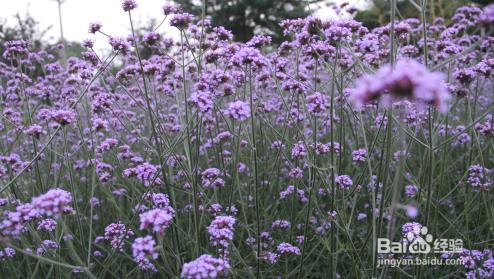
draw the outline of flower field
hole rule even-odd
[[[494,4],[481,9],[473,6],[460,7],[451,19],[429,18],[425,6],[417,5],[417,18],[400,19],[394,8],[388,24],[371,30],[351,18],[324,20],[314,17],[280,21],[286,40],[276,46],[268,35],[256,35],[246,43],[233,42],[233,33],[222,27],[213,27],[208,17],[195,17],[174,5],[156,6],[164,22],[145,34],[137,33],[132,15],[139,2],[125,0],[113,13],[128,13],[129,37],[112,37],[99,22],[91,23],[81,56],[58,59],[44,50],[35,50],[28,40],[7,41],[0,69],[0,278],[443,278],[494,278],[494,78]],[[459,264],[381,266],[380,259],[420,259],[434,257],[443,261],[457,259]],[[407,247],[408,252],[382,249],[383,238]],[[95,41],[108,41],[108,55],[99,55],[93,48]],[[457,240],[455,250],[437,250],[442,239]],[[412,253],[417,239],[434,251]],[[160,30],[165,24],[174,27],[179,35],[172,38]]]

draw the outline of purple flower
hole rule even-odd
[[[22,57],[27,55],[29,51],[28,51],[27,47],[29,46],[29,42],[28,41],[20,40],[15,40],[11,41],[7,41],[4,46],[5,48],[3,55],[4,58],[9,58]]]
[[[346,190],[348,190],[353,184],[353,182],[349,175],[340,175],[335,177],[335,183],[339,185],[341,189]]]
[[[58,218],[63,214],[71,214],[74,210],[70,205],[72,202],[72,197],[71,193],[61,189],[57,188],[56,189],[52,189],[45,193],[37,197],[33,198],[31,203],[36,210],[42,215],[49,217],[53,217]]]
[[[90,39],[84,39],[81,45],[82,47],[87,48],[93,48],[94,44],[94,40]]]
[[[203,91],[198,91],[191,94],[191,95],[188,100],[188,102],[192,104],[192,106],[196,108],[203,114],[210,112],[211,112],[214,106],[213,98],[211,94],[211,93]]]
[[[122,9],[126,12],[128,12],[134,9],[138,6],[135,0],[122,0]]]
[[[419,187],[415,185],[409,185],[405,186],[405,195],[410,198],[412,198],[416,196],[416,195],[419,191]]]
[[[193,16],[191,14],[187,13],[179,13],[177,14],[173,14],[171,18],[170,19],[170,25],[178,28],[179,29],[186,29],[192,21],[193,20]]]
[[[358,80],[356,88],[351,91],[350,99],[359,107],[373,100],[379,99],[381,97],[385,98],[384,103],[389,106],[393,100],[407,99],[415,102],[419,105],[432,105],[443,112],[447,110],[447,104],[451,97],[443,83],[443,74],[428,72],[426,68],[421,64],[413,60],[399,60],[396,64],[394,68],[389,65],[382,66],[374,75],[366,75]]]
[[[493,117],[491,114],[488,114],[485,118],[485,122],[483,123],[476,123],[475,125],[475,129],[485,136],[494,136],[494,127],[493,122],[494,124]]]
[[[274,264],[278,262],[280,255],[276,253],[270,252],[266,252],[262,254],[262,259],[266,260],[268,262],[273,265]]]
[[[273,220],[272,227],[274,229],[289,229],[291,225],[291,223],[287,220],[275,220],[274,222]]]
[[[152,31],[145,35],[144,40],[148,45],[153,45],[157,42],[159,41],[160,37],[159,33]]]
[[[157,271],[155,267],[151,262],[151,259],[158,259],[158,254],[155,250],[156,243],[152,236],[148,236],[137,238],[134,241],[132,245],[132,255],[139,268],[142,270],[150,270],[155,272]]]
[[[38,255],[42,255],[49,250],[55,250],[59,249],[59,245],[55,241],[49,240],[43,240],[41,245],[36,249],[36,254]]]
[[[3,214],[4,216],[2,221],[0,224],[0,229],[4,235],[10,235],[14,237],[18,237],[22,233],[26,231],[28,222],[40,216],[38,210],[28,203],[17,206],[15,212],[8,211],[4,211]]]
[[[47,218],[49,219],[44,219],[39,222],[37,229],[39,230],[43,230],[51,232],[52,231],[56,228],[57,223],[55,220],[51,219]]]
[[[240,101],[236,101],[229,103],[227,108],[225,112],[226,115],[233,119],[241,121],[244,121],[250,117],[250,108],[246,102]]]
[[[73,111],[60,109],[62,110],[57,110],[51,111],[49,115],[51,120],[52,120],[62,125],[65,125],[73,123],[76,121],[76,115]]]
[[[474,70],[470,68],[464,68],[458,70],[453,73],[454,78],[458,80],[460,83],[464,84],[468,84],[472,82],[476,76],[476,74]]]
[[[272,38],[270,36],[260,35],[254,35],[246,44],[247,46],[257,48],[264,46],[270,45],[271,43]]]
[[[415,205],[407,205],[406,208],[406,212],[407,216],[413,219],[417,217],[419,214],[419,210],[417,206]]]
[[[473,187],[475,189],[482,189],[487,190],[492,184],[491,176],[492,172],[492,170],[485,168],[480,165],[471,165],[468,170],[468,174],[467,183]]]
[[[168,15],[177,13],[179,10],[179,8],[175,5],[171,3],[167,3],[162,7],[164,15]]]
[[[291,154],[292,158],[300,159],[301,158],[305,157],[307,154],[307,150],[305,145],[302,141],[298,141],[300,142],[294,144],[292,148]]]
[[[175,213],[171,207],[168,207],[164,209],[153,209],[140,214],[140,230],[149,229],[158,234],[163,235],[165,231],[172,223]]]
[[[488,25],[493,23],[494,21],[494,4],[490,4],[485,7],[484,8],[482,12],[479,16],[478,18],[478,22],[482,25],[484,25],[488,26]]]
[[[125,55],[126,54],[127,54],[131,47],[130,43],[124,38],[118,37],[112,37],[109,39],[109,43],[112,47],[113,51],[120,52]]]
[[[414,222],[408,222],[403,225],[402,228],[403,237],[405,237],[409,241],[413,242],[416,238],[420,236],[422,228],[422,226],[420,223]]]
[[[5,260],[5,258],[12,258],[14,257],[16,253],[14,249],[10,247],[7,247],[2,250],[1,248],[0,251],[0,260]]]
[[[95,23],[90,23],[89,26],[89,33],[95,34],[97,32],[101,30],[102,24],[98,22],[93,22]]]
[[[224,257],[228,255],[227,247],[228,249],[229,242],[233,240],[234,234],[234,227],[236,220],[234,217],[228,216],[216,216],[215,218],[208,227],[209,238],[213,246],[220,246],[220,254],[223,254]]]
[[[215,258],[207,254],[205,254],[191,262],[184,263],[182,270],[181,277],[188,279],[204,279],[215,278],[227,275],[230,269],[230,265],[226,259],[221,259]]]
[[[339,27],[339,22],[335,22],[328,28],[323,31],[327,38],[328,38],[335,41],[345,41],[349,39],[351,35],[352,34],[350,29],[346,27],[340,26]]]
[[[328,107],[328,97],[319,92],[315,92],[314,94],[306,97],[307,104],[307,108],[310,113],[317,115],[322,113],[326,111]]]
[[[288,174],[288,176],[294,179],[302,179],[304,174],[302,169],[301,169],[297,167],[292,169],[291,169]]]
[[[205,170],[201,173],[202,181],[202,187],[206,189],[210,188],[219,187],[224,187],[225,185],[225,181],[220,177],[221,173],[220,169],[214,168],[210,168]]]
[[[43,133],[43,129],[42,126],[34,124],[27,128],[25,131],[26,134],[31,136],[35,138],[39,138]]]
[[[295,190],[295,187],[293,185],[289,185],[285,190],[280,192],[280,200],[283,200],[287,198],[293,194]]]
[[[367,157],[367,150],[363,149],[357,149],[359,150],[354,150],[352,153],[352,161],[355,162],[365,162]]]
[[[131,168],[124,170],[124,176],[129,177],[134,176],[138,179],[143,183],[145,187],[148,187],[152,185],[152,184],[156,185],[160,185],[161,184],[161,180],[157,177],[159,169],[159,167],[146,162],[145,162],[134,168]]]
[[[301,252],[299,248],[288,243],[283,242],[285,243],[281,243],[277,246],[277,250],[280,255],[287,254],[301,255]]]
[[[105,228],[104,237],[104,239],[110,241],[110,246],[111,244],[112,249],[123,251],[124,241],[125,239],[129,239],[130,237],[134,235],[134,233],[131,229],[127,229],[125,225],[125,224],[118,222],[120,223],[113,223],[109,225]]]
[[[168,195],[161,193],[150,193],[143,197],[147,200],[151,200],[152,204],[153,204],[153,208],[167,209],[170,205],[170,203]]]
[[[259,67],[260,67],[266,64],[265,63],[264,59],[261,53],[258,49],[251,47],[242,47],[231,59],[231,60],[233,64],[238,66],[251,65],[255,65]]]

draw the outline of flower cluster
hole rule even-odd
[[[231,267],[230,266],[227,260],[214,258],[212,255],[205,254],[192,261],[184,264],[182,269],[181,276],[182,278],[191,279],[199,279],[216,278],[227,275]]]
[[[132,256],[134,260],[138,265],[141,270],[149,270],[153,272],[157,272],[155,265],[150,261],[158,258],[158,254],[155,250],[156,243],[152,236],[148,236],[136,238],[132,244]]]
[[[160,235],[164,234],[166,229],[171,225],[175,216],[174,210],[170,207],[165,207],[165,209],[155,208],[157,209],[152,209],[141,214],[140,215],[140,229],[142,230],[146,229],[150,229],[154,232]]]
[[[111,242],[110,243],[112,249],[118,250],[122,251],[123,249],[125,239],[128,239],[134,235],[134,233],[131,229],[127,229],[125,225],[125,224],[118,222],[120,223],[112,223],[105,228],[104,235],[104,239]]]
[[[398,60],[395,66],[387,65],[383,66],[373,75],[367,75],[361,78],[358,82],[350,97],[357,106],[361,106],[371,101],[382,97],[385,104],[389,105],[395,100],[406,99],[414,101],[421,105],[432,105],[443,112],[447,110],[447,106],[451,97],[444,84],[443,75],[439,73],[430,72],[421,64],[414,60]]]
[[[52,189],[45,193],[37,197],[33,198],[31,203],[33,208],[41,215],[58,218],[63,214],[69,214],[73,213],[74,209],[70,205],[72,202],[72,197],[71,193],[61,189],[57,188],[58,189]]]
[[[229,242],[233,240],[234,234],[234,227],[236,220],[234,217],[228,216],[216,216],[215,218],[208,227],[209,238],[212,245],[217,246],[219,250],[224,256],[228,256],[228,250]]]

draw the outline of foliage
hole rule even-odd
[[[214,26],[223,26],[232,31],[235,35],[234,39],[241,42],[247,42],[254,34],[261,34],[273,36],[273,41],[277,43],[281,42],[283,38],[279,24],[282,19],[301,18],[305,17],[310,14],[307,5],[320,2],[321,0],[300,1],[300,0],[275,1],[269,0],[233,0],[229,1],[223,0],[215,0],[211,1],[205,1],[205,14],[212,17],[212,22]],[[186,0],[182,1],[177,1],[185,10],[199,16],[202,14],[202,5],[203,1],[191,0]]]

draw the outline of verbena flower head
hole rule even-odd
[[[411,241],[415,240],[418,237],[420,237],[421,231],[423,226],[419,223],[415,222],[408,222],[410,223],[405,223],[402,227],[402,229],[403,237]]]
[[[225,114],[231,118],[236,120],[243,121],[247,120],[250,116],[250,109],[249,105],[245,102],[241,101],[236,101],[229,103],[227,109],[225,110]]]
[[[167,3],[162,7],[163,11],[163,14],[167,16],[168,15],[177,13],[179,10],[179,9],[175,4],[171,3]]]
[[[258,49],[251,47],[246,46],[246,47],[241,48],[231,59],[231,60],[233,64],[238,66],[253,65],[260,67],[264,66],[265,64],[265,60],[261,53]]]
[[[208,168],[201,173],[202,181],[202,187],[206,189],[210,188],[219,187],[224,187],[225,185],[225,181],[220,177],[221,173],[220,169],[214,168]]]
[[[405,195],[410,198],[412,198],[416,196],[419,191],[419,187],[415,185],[408,185],[406,186],[405,187]]]
[[[266,252],[262,255],[262,259],[267,261],[269,263],[273,265],[274,264],[278,262],[280,255],[276,253],[270,252]]]
[[[494,4],[490,4],[485,7],[484,8],[482,12],[479,16],[478,18],[478,22],[482,25],[488,26],[490,24],[494,23]]]
[[[419,106],[428,105],[432,105],[442,112],[446,112],[448,102],[452,98],[443,83],[443,74],[427,71],[425,66],[413,60],[398,60],[394,68],[389,65],[383,65],[374,75],[366,75],[357,81],[355,89],[351,91],[350,99],[359,107],[371,101],[382,98],[385,104],[389,106],[393,101],[405,99],[415,102]]]
[[[349,175],[340,175],[335,177],[335,183],[340,186],[341,189],[348,190],[353,184],[353,182]]]
[[[352,161],[355,162],[365,162],[367,157],[367,150],[365,149],[360,149],[352,151]]]
[[[212,111],[214,106],[213,97],[211,93],[210,92],[202,91],[198,91],[191,94],[191,95],[188,100],[188,101],[192,106],[200,111],[201,114],[204,114],[208,113]]]
[[[68,214],[73,213],[74,209],[70,205],[72,202],[72,197],[71,193],[61,189],[57,188],[58,189],[52,189],[45,193],[37,197],[33,198],[31,203],[36,210],[42,215],[49,217],[59,218],[63,214]]]
[[[25,133],[36,138],[39,138],[41,134],[42,135],[44,131],[42,126],[34,124],[35,125],[32,125],[25,130]]]
[[[297,159],[304,158],[306,155],[307,157],[307,149],[304,142],[300,141],[293,145],[291,153],[292,158],[299,158]]]
[[[15,250],[13,248],[9,247],[5,247],[4,249],[0,249],[0,260],[2,261],[6,259],[7,258],[13,258],[16,254]]]
[[[127,54],[131,47],[130,43],[127,40],[127,39],[120,37],[111,37],[109,40],[109,44],[112,46],[113,50],[114,51],[119,52],[125,55],[126,54]]]
[[[317,115],[322,113],[326,111],[328,107],[328,97],[319,92],[315,92],[315,93],[311,95],[306,97],[307,107],[308,111],[313,114]]]
[[[172,223],[173,219],[175,215],[174,211],[170,206],[165,209],[153,209],[140,214],[140,229],[142,230],[146,229],[150,229],[154,232],[160,235],[163,235],[165,231]]]
[[[134,9],[138,6],[136,1],[134,0],[122,0],[122,9],[126,12],[128,12]]]
[[[137,238],[134,241],[132,245],[132,256],[140,269],[143,270],[149,270],[153,272],[157,271],[153,263],[150,261],[158,258],[158,254],[155,250],[156,243],[152,236],[148,236]]]
[[[227,275],[230,269],[230,265],[226,259],[219,259],[207,254],[203,254],[198,258],[193,261],[184,264],[182,268],[181,278],[192,279],[203,279],[216,278],[221,277]]]
[[[62,125],[65,125],[73,123],[76,121],[76,115],[73,111],[69,110],[65,110],[61,109],[62,110],[55,110],[50,112],[50,119]]]
[[[4,211],[2,220],[0,224],[0,231],[5,235],[9,235],[15,238],[27,230],[27,226],[30,221],[35,219],[40,215],[38,210],[34,206],[29,203],[25,203],[27,204],[18,205],[14,211]]]
[[[43,230],[51,232],[52,231],[56,228],[57,223],[55,220],[48,218],[40,221],[37,228],[39,230]]]
[[[213,246],[217,246],[228,247],[228,242],[233,240],[234,232],[234,227],[236,220],[234,217],[228,216],[216,216],[215,218],[208,227],[208,232],[210,236],[210,241]]]
[[[289,229],[291,225],[291,223],[287,220],[275,220],[274,222],[273,220],[272,227],[274,229]]]
[[[280,243],[277,248],[278,253],[282,255],[284,254],[288,254],[301,255],[301,253],[300,248],[299,248],[288,243],[283,242],[285,243]]]
[[[4,46],[5,48],[3,55],[4,58],[13,58],[18,57],[22,58],[28,54],[28,49],[29,43],[28,41],[20,40],[12,40],[14,41],[9,41],[5,42]]]
[[[125,243],[125,240],[130,238],[130,237],[134,236],[134,232],[130,229],[126,228],[125,224],[118,222],[120,223],[113,223],[109,225],[105,228],[104,237],[104,239],[110,241],[110,244],[112,248],[118,250],[123,251],[123,247]]]
[[[173,14],[170,19],[170,25],[182,30],[182,29],[186,29],[192,21],[194,16],[188,13],[176,13],[178,14]]]
[[[98,22],[94,22],[89,24],[89,31],[87,32],[94,34],[101,30],[102,26],[102,24]]]
[[[480,165],[473,165],[469,167],[468,172],[467,183],[471,186],[476,190],[481,189],[485,190],[489,189],[493,182],[492,181],[492,175],[493,171],[484,167]]]

